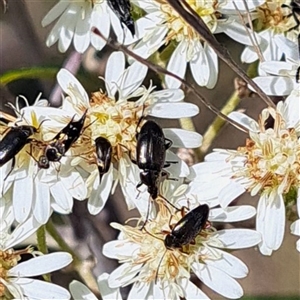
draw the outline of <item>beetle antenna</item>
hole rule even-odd
[[[159,270],[160,267],[164,257],[168,249],[166,249],[161,258],[159,262],[158,267],[156,273],[155,280],[155,284],[157,284],[157,282]]]
[[[166,198],[160,194],[159,197],[166,202],[172,207],[176,210],[178,211],[182,210],[178,208],[173,204]]]

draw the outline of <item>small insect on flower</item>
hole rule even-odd
[[[190,244],[204,227],[208,219],[209,213],[209,207],[206,203],[195,208],[188,213],[180,220],[176,223],[171,232],[166,235],[164,243],[167,249],[180,248],[185,245]]]
[[[95,143],[97,160],[100,182],[101,182],[103,175],[107,173],[109,170],[111,164],[112,156],[112,146],[108,139],[107,139],[103,137],[99,137],[95,139]]]
[[[86,118],[87,110],[86,110],[83,115],[78,121],[74,121],[74,115],[68,124],[53,138],[51,142],[44,146],[43,150],[43,154],[39,157],[37,161],[39,167],[45,169],[49,168],[51,162],[59,162],[65,154],[78,139],[82,133],[84,129],[84,123]],[[33,156],[32,153],[29,154]]]
[[[120,21],[120,22],[125,24],[125,26],[129,29],[133,36],[135,33],[135,31],[134,22],[131,15],[131,5],[129,0],[108,0],[108,4],[109,6],[113,11],[116,15]]]
[[[138,183],[137,188],[144,184],[148,187],[148,191],[152,198],[156,199],[159,193],[159,185],[162,176],[166,176],[168,174],[162,168],[167,167],[173,162],[165,162],[166,150],[170,148],[173,142],[165,137],[161,128],[158,124],[151,120],[147,120],[141,128],[140,132],[137,135],[136,158],[136,162],[139,168],[143,170],[140,174],[140,182]]]

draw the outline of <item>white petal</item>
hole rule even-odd
[[[56,19],[65,11],[69,4],[69,1],[59,1],[57,4],[52,7],[52,8],[43,19],[41,23],[43,27],[46,27]]]
[[[10,235],[8,240],[6,242],[5,240],[4,250],[7,249],[11,248],[17,244],[19,244],[34,233],[35,232],[36,232],[40,225],[33,217],[29,218],[25,222],[20,225],[17,226]]]
[[[142,83],[146,76],[148,69],[148,67],[143,64],[139,62],[135,61],[132,65],[128,67],[126,71],[125,71],[121,81],[120,88],[120,99],[125,98],[136,90]]]
[[[239,259],[231,254],[224,251],[218,249],[214,249],[214,250],[219,257],[220,255],[220,259],[205,259],[205,263],[208,265],[212,266],[226,273],[230,276],[236,278],[242,278],[246,277],[248,273],[248,269],[246,265]]]
[[[103,175],[101,183],[99,184],[99,177],[98,175],[94,183],[98,183],[98,187],[96,190],[94,185],[90,196],[88,202],[88,209],[91,214],[95,215],[99,213],[103,208],[107,201],[112,188],[113,180],[113,165],[111,164],[109,171],[105,174]]]
[[[78,281],[74,280],[70,283],[69,288],[69,289],[71,293],[74,300],[98,300],[97,298],[85,285]],[[102,296],[102,291],[101,294]],[[111,299],[113,299],[112,297]]]
[[[247,7],[245,7],[245,2],[243,1],[221,1],[220,10],[221,12],[226,13],[233,14],[231,13],[236,12],[236,6],[239,12],[248,12],[248,10],[251,11],[257,7],[265,3],[265,0],[250,0],[252,1],[246,1]]]
[[[182,40],[176,48],[172,54],[167,67],[167,70],[181,78],[185,78],[184,77],[186,70],[187,65],[186,56],[186,48],[187,46],[185,40]],[[167,75],[165,77],[166,84],[168,88],[177,88],[181,85],[181,81],[178,80],[171,76]]]
[[[128,299],[147,299],[147,295],[149,290],[150,284],[146,282],[140,282],[138,281],[133,284],[133,285],[128,296]]]
[[[210,217],[209,219],[215,222],[235,222],[245,220],[251,218],[256,215],[256,210],[253,206],[247,205],[243,205],[241,206],[234,206],[228,207],[225,209],[219,208],[215,208],[210,210]]]
[[[259,35],[254,32],[254,34],[248,27],[248,30],[246,30],[245,26],[235,21],[233,22],[220,23],[219,27],[220,26],[225,34],[226,34],[234,40],[242,44],[252,46],[254,40],[258,45],[261,43],[261,39]],[[253,39],[250,39],[249,35],[251,35]]]
[[[169,139],[173,142],[172,147],[181,148],[196,148],[201,146],[202,142],[202,136],[196,132],[175,128],[164,128],[163,130],[165,137]]]
[[[84,103],[81,104],[85,106],[83,107],[89,107],[89,98],[85,90],[81,84],[75,77],[74,75],[67,70],[65,69],[61,69],[57,74],[57,80],[59,84],[63,90],[66,94],[69,94],[69,88],[74,85],[79,92],[81,96],[83,96]]]
[[[125,55],[120,51],[116,51],[111,54],[107,61],[105,75],[105,81],[106,89],[109,95],[113,97],[117,90],[116,82],[117,83],[125,69]]]
[[[27,277],[36,276],[49,273],[60,269],[68,265],[72,262],[72,257],[69,253],[63,252],[58,252],[44,255],[36,257],[21,263],[9,270],[9,274],[12,276]]]
[[[217,82],[218,78],[219,67],[218,64],[218,57],[216,53],[212,47],[211,47],[206,43],[205,42],[204,48],[207,58],[209,69],[210,74],[208,80],[206,84],[206,87],[210,89],[214,88]]]
[[[151,95],[151,96],[155,103],[156,102],[176,102],[181,101],[183,100],[185,96],[183,90],[179,89],[164,89],[166,90],[154,91]]]
[[[56,204],[60,206],[64,211],[65,213],[69,213],[72,211],[73,201],[72,197],[65,188],[62,182],[60,181],[59,181],[54,184],[54,185],[50,187],[50,189],[52,196],[55,200]]]
[[[232,112],[227,116],[231,119],[245,127],[250,131],[258,132],[259,130],[259,128],[257,123],[255,120],[243,113],[237,112]]]
[[[109,38],[110,28],[110,18],[108,13],[103,11],[103,13],[98,13],[98,11],[92,13],[92,23],[101,33],[105,38]],[[100,37],[100,36],[93,32],[92,31],[91,38],[91,43],[96,50],[100,51],[106,45],[106,41]]]
[[[263,76],[261,77],[257,77],[253,79],[256,84],[268,95],[275,96],[282,96],[289,95],[292,90],[293,90],[294,86],[293,82],[290,78],[284,77],[267,76]]]
[[[177,163],[171,163],[169,167],[165,168],[165,171],[169,173],[169,177],[171,181],[172,180],[171,178],[176,179],[179,177],[187,177],[189,174],[189,168],[186,163],[177,156],[177,155],[170,151],[167,151],[166,159],[166,163],[171,162],[176,162],[177,160]]]
[[[97,280],[99,288],[100,293],[103,300],[122,300],[122,298],[119,289],[113,289],[109,287],[108,282],[109,274],[105,273],[102,274],[102,275],[97,278]]]
[[[108,281],[110,289],[111,288],[115,288],[123,286],[126,286],[129,281],[135,277],[142,267],[142,265],[134,265],[134,266],[130,263],[124,263],[110,274]]]
[[[218,196],[218,197],[220,204],[223,208],[227,207],[230,203],[245,192],[245,188],[242,185],[231,180],[230,180],[229,184],[224,187],[220,192]]]
[[[287,123],[287,127],[290,128],[295,128],[300,119],[300,102],[298,98],[299,97],[288,96],[290,97],[287,97],[284,103],[284,111],[283,116]]]
[[[274,40],[277,45],[285,55],[285,59],[286,58],[296,61],[299,59],[299,52],[297,43],[295,43],[284,36],[282,35],[276,35],[275,37],[274,35]]]
[[[196,115],[199,113],[199,109],[196,105],[189,103],[158,103],[153,105],[149,113],[149,115],[160,118],[173,119],[181,118],[186,117],[191,117]]]
[[[265,230],[263,234],[263,239],[265,239],[267,246],[273,250],[277,250],[281,245],[283,240],[285,225],[285,207],[282,195],[277,195],[275,199],[272,199],[273,201],[267,205],[265,215],[265,224],[266,222]]]
[[[140,246],[134,243],[115,240],[116,241],[111,241],[103,245],[103,247],[102,251],[105,256],[114,259],[118,259],[128,257],[128,258],[132,257],[132,254],[140,248]]]
[[[179,278],[178,280],[180,285],[186,288],[184,290],[186,294],[185,297],[186,299],[190,299],[190,300],[194,299],[209,300],[210,298],[198,287],[186,278]]]
[[[300,236],[300,219],[297,220],[291,224],[290,229],[292,234]]]
[[[210,70],[208,58],[206,53],[205,48],[204,49],[199,41],[199,46],[198,44],[199,49],[198,53],[193,58],[190,62],[190,66],[193,77],[198,85],[202,86],[206,86],[209,80],[210,76]]]
[[[198,264],[194,262],[191,267],[197,276],[202,282],[213,290],[225,297],[231,299],[235,299],[240,298],[243,294],[243,290],[239,283],[231,277],[224,272],[218,269],[211,266],[201,265],[203,264]]]
[[[26,299],[52,299],[63,300],[70,299],[71,297],[69,293],[66,289],[59,286],[55,284],[39,280],[23,278],[19,278],[13,281],[15,282],[15,283],[21,286],[22,289],[24,294],[29,298]]]
[[[260,66],[265,72],[274,75],[281,75],[283,70],[284,71],[291,72],[293,69],[293,64],[283,61],[268,61],[260,63]]]
[[[35,202],[33,209],[33,213],[35,217],[40,224],[46,224],[50,216],[50,192],[49,187],[48,185],[41,182],[36,182],[35,185],[34,203]]]
[[[61,179],[62,184],[71,196],[72,197],[78,200],[83,200],[87,198],[87,188],[83,179],[80,174],[76,171],[72,171],[72,172],[65,177],[66,176],[61,176],[60,181]]]
[[[224,230],[220,230],[213,234],[217,236],[219,240],[223,243],[224,247],[224,248],[231,249],[241,249],[251,247],[257,245],[261,240],[261,234],[258,232],[253,230],[247,229],[226,229]],[[214,246],[212,242],[207,242],[212,246]]]
[[[15,218],[18,223],[23,223],[28,217],[31,211],[33,199],[33,182],[32,177],[28,176],[28,177],[23,179],[15,180],[13,190],[13,200],[14,212]],[[24,193],[26,190],[25,196],[24,198]]]
[[[87,49],[90,43],[90,39],[91,33],[90,23],[87,21],[91,18],[91,14],[92,8],[90,5],[86,5],[85,8],[85,18],[78,18],[77,21],[75,31],[73,45],[74,43],[74,48],[80,53],[84,53]]]

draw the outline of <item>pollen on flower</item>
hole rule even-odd
[[[265,128],[265,122],[269,115],[265,110],[259,121],[260,129],[260,133],[250,133],[251,139],[248,139],[244,147],[239,147],[236,154],[246,158],[244,167],[238,169],[235,173],[234,177],[238,179],[244,179],[249,180],[247,187],[253,196],[259,192],[270,193],[274,191],[279,193],[286,194],[293,188],[299,186],[300,182],[300,143],[294,128],[287,128],[286,124],[280,113],[272,109],[268,109],[274,118],[274,128]]]
[[[5,295],[6,297],[8,292],[4,283],[9,281],[8,275],[7,274],[10,269],[17,265],[19,260],[21,259],[21,255],[25,254],[29,254],[32,253],[33,249],[31,247],[27,247],[27,248],[20,250],[14,251],[16,250],[11,249],[5,250],[6,251],[0,250],[0,297],[4,297],[6,300]]]
[[[200,38],[193,28],[183,20],[177,12],[164,0],[157,0],[157,2],[161,4],[161,11],[165,14],[165,18],[164,22],[168,24],[169,31],[166,38],[166,44],[172,40],[179,42],[185,39],[186,40],[191,42],[196,39],[197,40]],[[221,17],[220,13],[215,9],[217,9],[218,1],[209,1],[205,0],[199,1],[191,0],[187,0],[187,2],[191,7],[203,20],[212,32],[216,29],[217,23],[217,19]]]
[[[119,160],[125,152],[134,154],[136,146],[136,140],[137,128],[138,126],[144,111],[147,107],[149,105],[147,101],[140,105],[133,101],[117,101],[108,97],[106,94],[100,91],[93,93],[90,102],[89,116],[91,124],[89,127],[91,140],[94,140],[100,136],[106,138],[112,146],[113,152],[112,156],[114,160]]]
[[[259,20],[263,29],[271,28],[277,33],[285,33],[289,31],[294,28],[297,24],[293,16],[289,7],[291,1],[281,0],[282,1],[274,0],[268,0],[262,5],[258,8]]]
[[[165,245],[165,239],[167,235],[171,233],[172,228],[182,217],[182,213],[171,209],[160,202],[159,203],[159,211],[155,219],[147,222],[142,230],[138,227],[124,226],[117,224],[113,224],[113,227],[122,231],[125,240],[139,245],[139,249],[130,259],[132,265],[143,264],[143,267],[138,276],[138,281],[147,282],[159,281],[163,284],[176,284],[176,280],[180,277],[189,277],[191,263],[195,261],[205,261],[206,258],[215,259],[220,259],[214,254],[206,249],[205,244],[210,238],[211,234],[214,232],[214,228],[209,223],[198,234],[192,242],[179,248],[167,248]]]

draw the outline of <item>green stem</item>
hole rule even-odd
[[[204,160],[203,159],[213,141],[216,137],[224,125],[226,121],[220,117],[216,117],[212,124],[209,126],[207,130],[203,136],[203,142],[201,147],[200,148],[200,156],[202,162]],[[238,97],[237,92],[234,92],[230,98],[228,100],[221,110],[223,114],[227,115],[236,109],[236,108],[240,102],[241,99]]]
[[[11,82],[19,79],[30,78],[42,78],[51,79],[55,78],[56,75],[59,69],[60,68],[49,68],[33,67],[31,68],[26,68],[10,71],[7,72],[0,76],[0,85],[4,86]]]
[[[44,254],[47,254],[48,252],[48,250],[46,240],[46,234],[45,225],[43,225],[37,230],[36,234],[37,240],[37,244],[38,250]],[[45,281],[50,282],[51,282],[51,275],[49,274],[44,274],[43,277]]]

